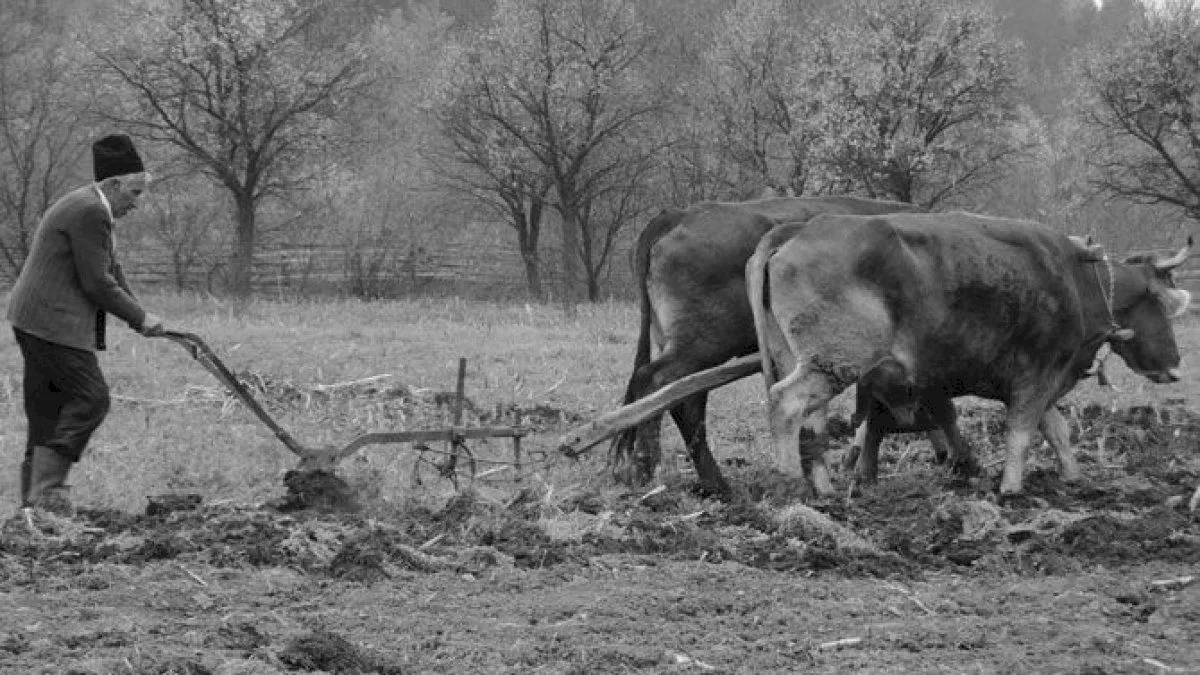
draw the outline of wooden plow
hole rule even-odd
[[[299,471],[324,471],[332,474],[336,464],[366,446],[381,444],[411,444],[418,452],[414,476],[420,482],[420,470],[423,465],[431,467],[438,477],[451,481],[457,489],[474,482],[477,475],[477,461],[465,442],[470,439],[508,438],[512,440],[513,460],[510,464],[520,478],[522,467],[521,439],[529,432],[524,428],[504,426],[468,427],[462,426],[466,360],[459,360],[452,426],[438,429],[372,432],[355,437],[343,446],[312,447],[301,444],[269,415],[245,386],[197,334],[178,331],[167,331],[162,336],[183,346],[191,356],[228,388],[286,447],[300,458]],[[445,451],[432,450],[427,444],[442,442],[448,447]],[[442,457],[435,461],[431,456]]]

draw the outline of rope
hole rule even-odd
[[[1115,320],[1113,308],[1113,298],[1115,295],[1115,276],[1110,258],[1105,253],[1102,257],[1102,261],[1105,265],[1106,270],[1108,277],[1108,294],[1104,293],[1104,283],[1101,281],[1098,267],[1093,266],[1093,271],[1105,303],[1108,319],[1110,323],[1111,331],[1109,332],[1114,332],[1122,328]]]
[[[1093,265],[1093,271],[1102,297],[1104,301],[1109,322],[1109,330],[1094,359],[1092,366],[1085,375],[1097,377],[1097,383],[1101,386],[1112,386],[1105,375],[1105,365],[1109,354],[1105,353],[1101,356],[1101,351],[1108,343],[1109,337],[1123,328],[1115,320],[1113,305],[1113,299],[1115,295],[1115,277],[1111,260],[1107,253],[1103,253],[1102,258],[1108,277],[1108,292],[1105,294],[1105,285],[1100,278],[1100,274],[1097,266]]]

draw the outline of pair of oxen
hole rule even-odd
[[[1135,256],[1117,262],[1086,240],[1060,234],[1036,223],[964,213],[929,213],[907,204],[845,197],[779,198],[740,203],[707,203],[663,211],[642,231],[634,254],[640,290],[641,323],[634,368],[624,399],[628,404],[684,377],[758,351],[766,384],[769,425],[779,469],[801,477],[817,496],[834,495],[825,457],[829,442],[826,426],[829,400],[856,384],[856,438],[846,457],[862,483],[876,480],[878,446],[884,433],[928,430],[937,456],[965,475],[979,468],[957,429],[953,398],[970,395],[1001,401],[1007,406],[1006,459],[999,489],[1003,496],[1021,493],[1027,451],[1036,429],[1057,452],[1061,478],[1070,481],[1082,477],[1069,440],[1069,426],[1055,403],[1091,372],[1098,352],[1106,344],[1134,371],[1156,383],[1177,382],[1180,356],[1171,320],[1186,311],[1191,295],[1175,287],[1172,271],[1186,260],[1192,241],[1171,257]],[[708,446],[705,424],[707,395],[704,391],[669,409],[694,462],[702,489],[721,495],[730,490]],[[621,433],[612,445],[619,472],[634,480],[649,480],[659,461],[661,415]]]

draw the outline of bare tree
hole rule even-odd
[[[728,186],[756,191],[769,187],[781,193],[804,194],[809,188],[810,168],[807,156],[812,140],[813,127],[802,123],[809,111],[794,96],[796,92],[792,83],[803,55],[804,34],[785,0],[759,0],[732,4],[722,16],[702,56],[705,95],[694,103],[708,114],[710,141],[729,172],[726,179]]]
[[[459,153],[454,159],[490,177],[490,185],[508,181],[508,187],[524,192],[526,200],[539,200],[546,184],[551,187],[547,202],[560,216],[563,238],[563,302],[569,307],[574,303],[586,257],[596,251],[583,243],[594,240],[582,231],[597,221],[589,219],[589,209],[614,196],[628,162],[641,163],[661,149],[652,143],[637,147],[621,146],[625,137],[638,136],[661,109],[653,88],[639,69],[650,50],[652,36],[637,19],[632,3],[621,0],[498,0],[493,24],[477,42],[477,49],[459,70],[455,90],[470,103],[459,111],[470,113],[470,124],[460,126],[459,137],[478,151]]]
[[[142,220],[157,249],[167,253],[169,282],[178,290],[193,289],[206,286],[209,273],[214,267],[224,264],[221,258],[228,234],[220,231],[223,225],[220,211],[226,207],[221,199],[215,199],[211,193],[219,188],[206,183],[200,186],[195,185],[195,176],[189,182],[179,177],[156,185],[154,190],[146,195],[145,202],[139,209],[144,215]],[[205,278],[205,284],[200,283],[201,276]],[[140,258],[144,261],[148,257],[143,254]]]
[[[579,256],[583,264],[588,299],[595,301],[601,297],[602,285],[620,237],[630,223],[643,223],[651,210],[658,207],[651,203],[651,177],[657,166],[654,158],[646,155],[641,148],[652,146],[653,142],[634,135],[623,137],[619,146],[611,150],[619,154],[612,162],[616,169],[607,188],[590,197],[581,210],[581,232]]]
[[[488,117],[494,103],[478,89],[468,88],[459,92],[451,102],[435,111],[446,144],[426,154],[435,171],[450,189],[463,193],[493,212],[514,231],[523,263],[528,291],[535,298],[543,298],[540,247],[541,233],[551,186],[550,178],[530,165],[532,157],[521,151],[516,138],[494,134],[494,124]]]
[[[104,31],[94,42],[99,76],[125,94],[128,106],[113,105],[102,112],[108,120],[134,133],[178,148],[205,175],[230,192],[235,213],[235,248],[231,260],[231,289],[240,296],[248,296],[258,232],[256,218],[262,201],[308,184],[321,167],[319,159],[338,139],[337,113],[365,80],[366,68],[362,50],[353,40],[330,46],[321,31],[323,18],[335,8],[328,0],[122,0],[115,15],[121,29]]]
[[[0,4],[0,14],[5,18],[0,24],[0,253],[5,273],[15,278],[28,253],[31,234],[42,214],[69,184],[76,159],[82,154],[85,126],[82,119],[82,102],[76,97],[79,56],[65,33],[65,20],[37,3],[3,0]]]
[[[1193,220],[1200,220],[1200,7],[1192,0],[1169,0],[1158,10],[1148,12],[1134,23],[1125,38],[1114,45],[1097,45],[1079,63],[1085,91],[1075,108],[1091,139],[1089,157],[1094,173],[1091,184],[1104,193],[1144,204],[1165,204],[1180,210]]]

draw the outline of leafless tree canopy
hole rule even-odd
[[[10,276],[18,270],[39,216],[58,195],[89,179],[88,144],[97,134],[120,130],[135,135],[159,181],[144,205],[118,232],[135,256],[128,269],[152,258],[160,279],[178,286],[249,294],[269,261],[275,282],[316,279],[332,289],[369,298],[415,292],[508,269],[527,297],[575,302],[623,292],[626,252],[641,225],[661,209],[707,199],[738,200],[764,193],[803,195],[848,193],[1038,219],[1064,231],[1092,233],[1116,246],[1166,244],[1185,220],[1200,217],[1200,32],[1195,2],[1172,0],[1151,11],[1137,1],[957,0],[756,0],[459,0],[428,3],[415,0],[0,0],[0,267]],[[501,285],[483,280],[478,289],[492,293]]]

